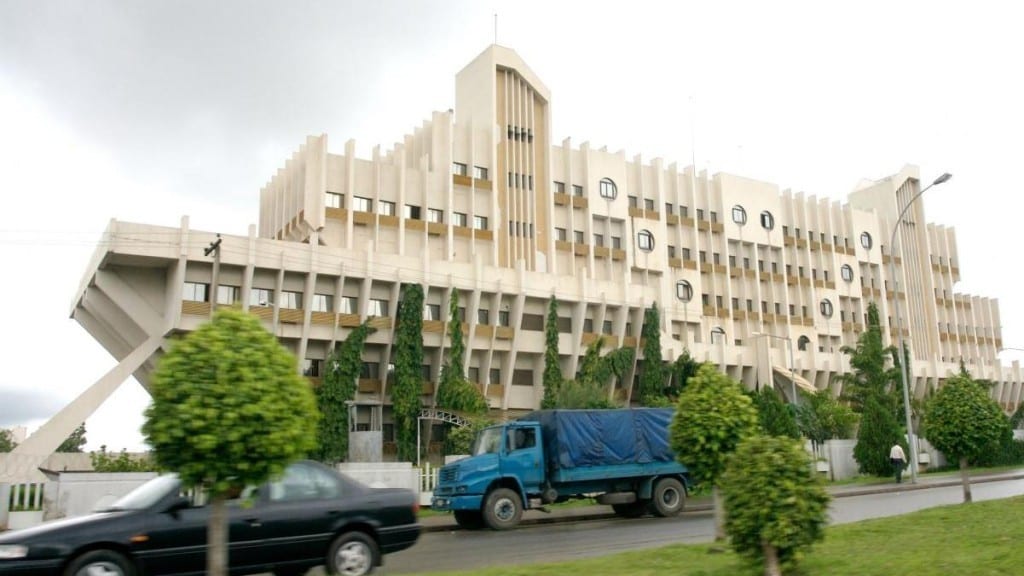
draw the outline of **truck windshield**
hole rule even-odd
[[[473,456],[489,453],[497,453],[500,451],[502,434],[503,427],[493,427],[482,430],[478,435],[474,443],[472,453]]]

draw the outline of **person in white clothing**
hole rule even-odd
[[[895,477],[897,483],[901,483],[903,469],[906,464],[906,457],[901,445],[897,443],[892,446],[889,456],[890,461],[894,469]]]

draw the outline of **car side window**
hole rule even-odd
[[[295,501],[337,497],[341,495],[342,491],[339,480],[327,471],[308,466],[294,465],[287,468],[283,476],[269,485],[269,499],[276,502],[285,501]]]

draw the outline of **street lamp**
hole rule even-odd
[[[898,342],[898,351],[901,369],[900,373],[902,384],[905,421],[911,455],[909,456],[911,473],[911,482],[916,484],[918,471],[916,437],[913,432],[908,381],[908,362],[904,354],[903,333],[900,312],[900,308],[894,264],[895,258],[895,244],[897,232],[905,214],[915,200],[932,187],[946,182],[953,176],[948,172],[942,174],[926,187],[915,194],[901,210],[895,223],[889,245],[890,249],[889,276],[893,284],[893,291]]]

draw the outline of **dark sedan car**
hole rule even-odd
[[[230,574],[272,572],[278,576],[300,575],[317,565],[325,565],[328,573],[352,576],[368,574],[382,562],[382,555],[411,547],[419,537],[418,496],[409,490],[367,487],[321,464],[303,461],[290,465],[280,479],[249,489],[228,504]],[[0,534],[0,575],[67,576],[201,575],[205,572],[208,507],[194,503],[199,498],[183,496],[180,481],[174,475],[164,475],[147,482],[102,512],[45,523],[37,527]]]

